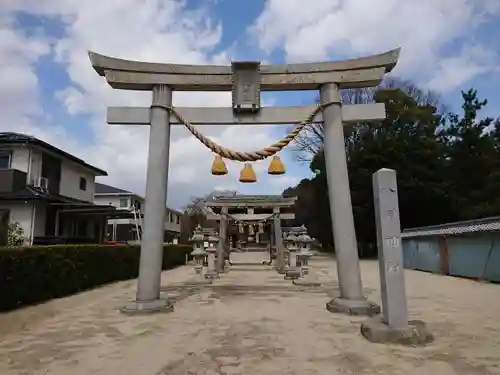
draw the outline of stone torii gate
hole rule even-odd
[[[169,161],[170,125],[183,124],[206,145],[191,125],[219,124],[223,125],[236,124],[244,125],[259,124],[292,124],[306,117],[308,122],[324,122],[324,142],[328,189],[340,288],[340,297],[328,302],[328,311],[355,314],[372,314],[380,310],[378,306],[367,301],[363,295],[346,160],[343,125],[363,121],[381,120],[385,118],[385,104],[342,105],[339,90],[346,89],[378,86],[386,73],[394,68],[398,60],[400,48],[386,53],[362,58],[332,62],[273,65],[262,65],[258,62],[233,62],[231,66],[197,65],[186,65],[140,62],[114,58],[88,52],[93,67],[114,89],[152,91],[152,107],[110,107],[107,111],[108,124],[133,125],[150,125],[150,131],[146,190],[145,215],[136,300],[125,306],[121,311],[130,313],[172,310],[173,306],[168,300],[160,299],[160,284],[163,237],[163,221],[165,212]],[[233,91],[233,108],[172,107],[172,93],[176,91]],[[260,91],[319,90],[321,106],[260,107]]]

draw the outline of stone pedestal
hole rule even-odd
[[[289,269],[291,270],[287,270],[285,273],[284,279],[287,280],[295,280],[300,278],[301,274],[300,270],[294,269],[296,270]]]
[[[164,312],[163,313],[173,312],[174,308],[173,304],[167,299],[156,299],[158,300],[140,302],[142,301],[133,301],[129,303],[120,309],[122,313],[131,315],[148,314]]]
[[[301,277],[293,281],[293,284],[303,286],[313,287],[317,287],[321,286],[321,283],[313,272],[312,274],[306,265],[302,270]]]
[[[203,273],[203,265],[201,264],[199,264],[194,267],[196,275],[199,275]]]
[[[191,279],[189,283],[189,284],[198,285],[205,285],[212,284],[212,279],[210,278],[206,278],[205,275],[203,266],[200,264],[201,265],[197,265],[194,267],[196,276]]]
[[[317,278],[315,274],[310,272],[309,263],[309,259],[312,255],[308,248],[304,249],[304,247],[298,254],[298,259],[301,263],[301,277],[293,282],[296,285],[312,287],[318,287],[322,285]]]
[[[209,250],[208,255],[208,264],[207,271],[204,276],[206,280],[207,279],[210,280],[217,279],[219,278],[218,274],[216,270],[215,257],[215,252]]]
[[[312,287],[319,287],[322,285],[321,283],[315,276],[311,275],[306,275],[292,281],[294,285]]]
[[[333,313],[342,313],[350,315],[356,315],[375,316],[380,314],[381,310],[380,306],[365,299],[365,298],[356,300],[352,299],[334,298],[326,304],[327,310]]]
[[[301,276],[301,272],[299,268],[298,270],[297,263],[297,252],[295,249],[291,249],[289,250],[288,251],[288,261],[286,264],[288,265],[288,269],[285,269],[285,275],[284,279],[289,280],[293,280],[297,279]]]
[[[409,321],[407,326],[400,328],[392,327],[383,322],[383,317],[379,316],[365,322],[361,326],[361,333],[368,341],[378,343],[391,343],[412,346],[418,346],[425,345],[434,341],[433,335],[429,332],[425,323],[418,320]]]

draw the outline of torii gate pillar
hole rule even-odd
[[[340,290],[340,296],[331,300],[327,304],[327,309],[331,312],[338,312],[359,315],[367,315],[371,316],[380,313],[380,306],[366,300],[363,295],[359,260],[352,208],[343,129],[341,100],[338,86],[332,82],[321,86],[320,91],[320,103],[338,103],[328,106],[323,112],[324,144],[325,161],[331,218]]]

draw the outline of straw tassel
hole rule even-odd
[[[245,163],[244,167],[241,172],[240,175],[239,181],[243,183],[253,183],[257,181],[255,172],[254,171],[251,163]]]
[[[285,174],[285,169],[284,165],[278,156],[273,156],[273,157],[269,166],[268,170],[268,174],[273,175],[280,175]]]
[[[224,161],[220,155],[215,155],[214,161],[213,161],[211,173],[218,176],[222,175],[226,175],[228,172],[227,168]]]

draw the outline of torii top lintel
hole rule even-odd
[[[110,86],[116,89],[135,90],[152,90],[153,86],[164,84],[170,86],[173,90],[184,91],[231,91],[233,87],[234,66],[204,65],[186,65],[143,62],[115,58],[102,55],[89,51],[89,55],[92,65],[98,74],[105,77]],[[266,91],[299,90],[314,90],[326,83],[335,83],[341,88],[373,87],[379,84],[385,73],[390,72],[395,66],[399,58],[400,48],[385,53],[361,58],[330,62],[289,64],[260,65],[258,69],[260,77],[260,89]]]

